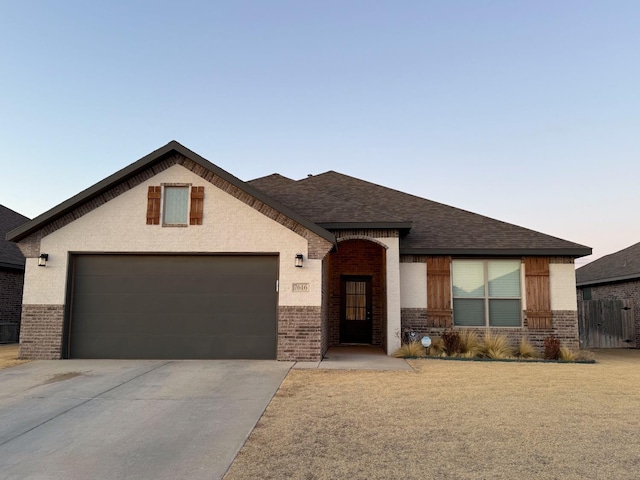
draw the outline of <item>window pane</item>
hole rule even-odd
[[[489,313],[490,321],[489,319],[490,326],[521,326],[521,311],[520,300],[489,300]]]
[[[454,324],[458,326],[485,326],[484,315],[484,299],[454,299],[453,304],[453,308]]]
[[[453,261],[453,297],[484,297],[485,293],[484,286],[484,261]]]
[[[488,261],[489,297],[503,297],[520,298],[520,260],[512,261]]]
[[[163,219],[165,224],[187,224],[188,210],[188,187],[164,187],[164,214]]]

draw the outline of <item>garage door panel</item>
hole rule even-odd
[[[249,275],[244,277],[237,275],[222,276],[206,275],[193,275],[195,276],[171,274],[163,277],[158,275],[86,275],[76,276],[75,295],[117,295],[130,294],[139,295],[148,294],[149,285],[154,285],[154,293],[163,294],[171,294],[178,291],[182,295],[186,294],[195,295],[226,294],[237,294],[243,290],[252,294],[261,292],[270,294],[275,291],[275,281],[273,277]],[[184,286],[189,284],[189,291],[184,293]]]
[[[263,336],[253,335],[220,335],[213,337],[194,335],[168,335],[158,334],[150,336],[146,335],[106,335],[100,336],[90,335],[78,337],[79,345],[76,350],[76,358],[117,358],[140,359],[211,359],[211,351],[217,352],[217,358],[242,358],[273,359],[276,355],[275,345],[265,344]]]
[[[72,312],[69,327],[69,355],[75,358],[276,358],[277,329],[276,323],[277,295],[275,288],[278,261],[276,256],[175,256],[81,255],[76,257],[72,297]]]
[[[108,317],[113,316],[132,315],[146,317],[152,317],[165,314],[169,311],[180,317],[195,315],[237,314],[248,315],[262,314],[262,310],[257,310],[255,305],[269,305],[273,293],[266,295],[252,295],[248,294],[226,295],[213,294],[206,296],[169,294],[165,295],[156,294],[150,295],[85,295],[86,302],[80,303],[74,308],[74,315],[83,317],[99,315]],[[95,305],[103,305],[97,312]],[[270,317],[271,311],[265,311]]]

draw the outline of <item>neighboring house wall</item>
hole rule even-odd
[[[0,268],[0,343],[14,343],[18,341],[19,328],[22,306],[22,296],[24,280],[24,272],[21,270],[5,268]]]
[[[37,267],[37,258],[28,258],[26,264],[23,316],[23,338],[21,342],[21,356],[28,358],[60,358],[64,307],[66,301],[69,253],[145,252],[182,253],[278,253],[279,260],[278,358],[282,360],[300,359],[319,360],[321,348],[322,258],[314,252],[315,259],[310,259],[307,239],[261,213],[244,202],[226,193],[180,165],[174,165],[41,239],[39,251],[50,256],[46,267]],[[188,183],[205,186],[203,224],[184,227],[166,227],[146,224],[147,196],[148,187],[163,183]],[[293,292],[292,283],[309,283],[309,292]],[[297,253],[304,254],[304,268],[296,268],[293,261]]]
[[[552,257],[550,261],[549,270],[550,296],[553,329],[535,330],[527,328],[526,318],[521,327],[500,328],[490,327],[493,333],[505,335],[513,345],[517,344],[521,338],[525,337],[537,348],[542,349],[544,338],[553,333],[566,347],[578,349],[578,339],[577,304],[575,294],[575,270],[572,258]],[[426,267],[426,257],[418,256],[402,256],[400,267],[400,275],[402,290],[402,331],[410,329],[416,331],[419,335],[440,336],[445,329],[441,328],[425,328],[427,322]],[[522,309],[526,311],[526,289],[524,283],[524,263],[522,269]],[[472,329],[482,336],[486,329],[478,327]],[[458,328],[471,328],[469,327],[454,327]]]
[[[640,279],[635,280],[606,284],[587,286],[578,288],[578,300],[584,299],[583,295],[585,289],[590,288],[591,300],[633,300],[634,327],[635,333],[635,347],[640,349]]]

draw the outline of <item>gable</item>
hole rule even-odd
[[[270,252],[280,244],[295,245],[298,251],[305,251],[307,242],[304,236],[267,216],[224,190],[206,181],[200,176],[179,164],[175,164],[107,202],[100,205],[73,221],[57,229],[41,239],[42,250],[134,252],[162,251],[167,252],[202,252],[206,251],[229,252]],[[202,223],[198,225],[168,226],[147,223],[147,201],[149,187],[168,186],[182,185],[201,188],[203,192]]]
[[[17,241],[23,253],[28,257],[38,256],[40,250],[39,245],[41,239],[128,191],[144,183],[165,170],[175,165],[179,165],[205,181],[239,200],[260,213],[310,241],[321,250],[336,243],[333,235],[290,209],[280,204],[176,142],[170,143],[50,210],[28,223],[10,232],[7,236],[9,240]]]

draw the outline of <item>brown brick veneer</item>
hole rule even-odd
[[[22,323],[20,339],[20,358],[27,359],[61,359],[61,354],[64,319],[64,305],[23,305],[22,310]]]
[[[505,335],[513,346],[517,345],[521,338],[527,338],[533,346],[542,351],[544,338],[552,334],[558,338],[562,345],[575,350],[579,348],[577,311],[552,311],[552,320],[553,328],[548,330],[530,330],[525,326],[521,328],[501,328],[491,327],[490,332],[497,334]],[[426,327],[426,309],[412,308],[402,308],[401,313],[401,323],[403,333],[407,328],[415,331],[421,336],[440,336],[446,329]],[[487,328],[472,328],[481,337]],[[468,327],[453,327],[457,330],[468,329]]]
[[[386,323],[386,255],[386,251],[384,247],[373,241],[353,239],[339,242],[337,251],[329,255],[330,262],[329,283],[329,324],[330,330],[329,345],[340,345],[341,291],[341,275],[366,276],[372,276],[372,300],[373,332],[372,345],[383,346],[383,333]]]
[[[278,342],[277,359],[284,361],[318,361],[322,359],[322,307],[298,306],[278,306]]]

